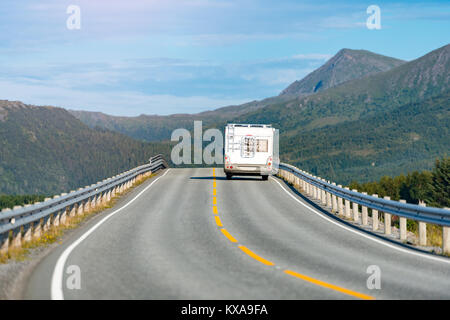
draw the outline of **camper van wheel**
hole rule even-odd
[[[262,180],[264,180],[264,181],[268,180],[268,175],[262,175]]]
[[[226,174],[226,176],[227,180],[231,180],[232,176],[231,174]]]

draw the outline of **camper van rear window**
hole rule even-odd
[[[254,157],[255,153],[255,141],[254,137],[245,137],[242,139],[241,156],[242,157],[246,158],[250,158]]]
[[[268,152],[268,140],[266,139],[257,139],[256,142],[256,152]]]

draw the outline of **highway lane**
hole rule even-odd
[[[393,299],[450,299],[450,264],[424,258],[408,252],[399,251],[379,243],[368,237],[344,229],[342,223],[326,221],[322,215],[293,199],[306,203],[278,179],[272,178],[264,182],[257,178],[234,178],[230,181],[225,179],[222,170],[209,168],[192,169],[170,169],[154,183],[154,178],[135,189],[113,208],[106,211],[75,232],[60,246],[43,259],[30,276],[24,297],[30,299],[49,299],[53,272],[61,254],[99,221],[122,206],[127,206],[100,225],[71,251],[64,266],[77,265],[81,271],[81,290],[66,289],[67,273],[62,280],[64,299],[356,299],[360,298]],[[381,271],[381,289],[368,290],[366,283],[368,276],[367,267],[377,265]],[[232,242],[222,231],[223,227],[236,242]],[[135,197],[148,187],[139,197]]]

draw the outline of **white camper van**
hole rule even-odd
[[[267,180],[272,171],[273,165],[273,152],[274,134],[275,130],[271,125],[249,124],[228,124],[225,128],[224,168],[227,179],[231,179],[233,175],[261,175],[263,180]]]

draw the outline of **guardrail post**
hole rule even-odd
[[[450,255],[450,227],[443,226],[442,235],[442,246],[443,254],[445,254]],[[444,208],[448,210],[450,209],[450,208]]]
[[[421,221],[419,221],[419,245],[422,246],[426,246],[427,242],[427,232],[426,223]],[[424,207],[426,206],[425,202],[421,201],[419,201],[419,206],[423,206]]]
[[[84,213],[91,211],[95,206],[95,195],[94,197],[90,197],[88,198],[86,204],[85,202]]]
[[[347,218],[351,218],[351,214],[350,212],[351,210],[350,205],[350,201],[346,199],[345,200],[345,217]],[[347,187],[344,188],[347,190],[349,190],[349,188]]]
[[[61,211],[60,220],[61,225],[65,226],[67,223],[67,217],[68,207],[65,208]]]
[[[24,242],[28,242],[32,240],[32,223],[28,223],[23,226],[23,240]]]
[[[322,194],[322,190],[317,186],[316,185],[317,195],[317,199],[321,204],[323,201]],[[321,180],[322,179],[318,177],[317,179]]]
[[[368,226],[368,208],[365,206],[360,206],[362,207],[361,210],[362,225],[366,226],[367,224]],[[367,195],[367,192],[362,192],[362,194]]]
[[[405,240],[407,239],[407,218],[403,217],[399,217],[400,236],[400,240],[404,241]],[[400,199],[399,202],[404,203],[406,203],[406,200]]]
[[[9,232],[5,232],[7,233],[0,234],[0,254],[7,254],[10,244],[9,236]],[[3,213],[5,213],[11,211],[11,209],[10,208],[6,208],[0,211]]]
[[[84,211],[84,204],[83,202],[79,202],[77,205],[77,208],[76,215],[79,216],[83,215]]]
[[[343,216],[344,214],[343,199],[341,197],[337,197],[338,207],[338,212],[340,216]],[[342,188],[342,185],[338,185],[339,188]]]
[[[339,209],[338,208],[337,199],[336,195],[332,194],[332,212],[337,213]],[[336,186],[336,183],[333,182],[332,185],[335,186]]]
[[[319,188],[318,187],[314,185],[314,199],[316,200],[320,200]],[[318,177],[313,177],[316,178]]]
[[[102,194],[100,193],[99,195],[98,193],[96,197],[95,208],[98,208],[102,203]]]
[[[387,235],[390,235],[391,233],[391,214],[384,212],[383,211],[384,219],[385,234]],[[386,200],[390,200],[390,198],[389,196],[385,196],[384,199]]]
[[[55,213],[54,214],[52,224],[53,227],[58,227],[60,223],[60,211],[59,211]]]
[[[45,232],[49,231],[49,230],[51,226],[51,215],[48,215],[43,218],[43,227],[42,225],[43,232]]]
[[[0,254],[3,255],[7,254],[9,246],[9,232],[5,232],[7,233],[0,234]]]
[[[15,248],[21,247],[22,243],[22,234],[20,226],[19,228],[14,229],[12,232],[12,241],[11,246]]]
[[[311,183],[311,186],[312,194],[311,194],[313,199],[317,199],[317,190],[315,186]]]
[[[320,189],[316,186],[314,186],[314,196],[315,200],[319,200],[320,202]],[[314,176],[314,178],[318,179],[318,177]]]
[[[322,205],[326,206],[327,204],[327,195],[325,190],[321,189],[320,188],[321,193],[322,203]],[[321,181],[325,182],[324,178],[323,180],[322,178]]]
[[[332,197],[330,192],[326,192],[326,203],[328,204],[326,204],[328,208],[332,208]],[[330,181],[327,182],[330,183]]]
[[[355,202],[352,203],[353,207],[353,219],[355,222],[359,222],[359,207],[357,203]],[[357,190],[355,189],[351,190],[354,192],[357,192]]]
[[[95,208],[97,208],[101,205],[102,201],[102,195],[100,194],[98,194],[95,199]]]
[[[378,210],[372,209],[372,229],[373,231],[377,231],[379,227],[379,221],[378,214]],[[378,196],[377,194],[373,194],[372,196],[378,198]]]
[[[78,204],[73,204],[71,207],[69,214],[69,217],[72,218],[76,216]]]
[[[41,237],[42,233],[42,226],[41,228],[42,219],[39,220],[33,223],[33,238],[35,239],[39,239]]]
[[[313,191],[313,186],[308,182],[307,184],[308,194],[311,198],[312,197]]]
[[[95,195],[91,197],[90,200],[90,210],[94,210],[96,208],[97,204],[97,195]]]
[[[100,196],[101,201],[101,205],[105,205],[107,202],[107,191],[104,191]]]

